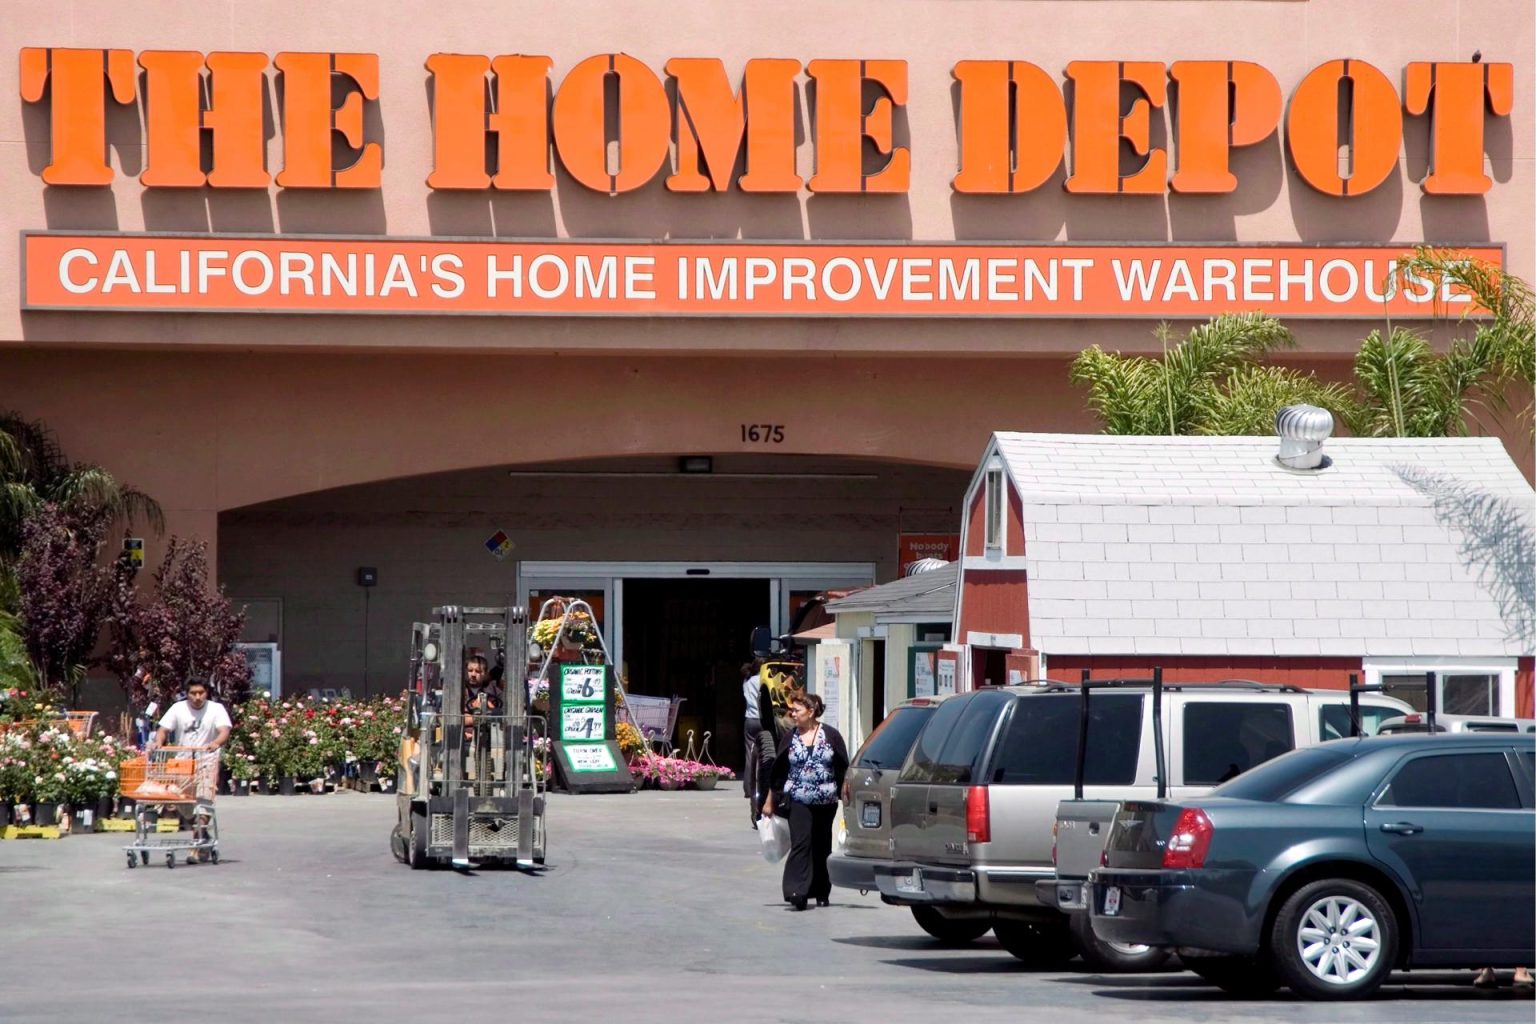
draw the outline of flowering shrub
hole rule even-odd
[[[735,778],[734,772],[722,766],[681,758],[667,757],[647,751],[643,751],[629,761],[630,773],[642,782],[682,785],[691,784],[704,777],[729,780]]]
[[[288,777],[304,780],[320,777],[328,767],[342,763],[378,763],[391,775],[403,729],[404,698],[382,697],[362,700],[291,699],[276,701],[255,698],[236,708],[227,761],[233,778]]]
[[[45,693],[17,688],[0,688],[0,723],[33,722],[53,717],[60,710]]]
[[[615,739],[623,756],[627,759],[632,759],[646,750],[646,745],[643,737],[638,729],[632,724],[628,722],[620,722],[616,725],[615,734]]]

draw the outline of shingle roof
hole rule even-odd
[[[884,584],[859,591],[840,599],[828,602],[827,609],[831,614],[862,613],[913,615],[932,613],[936,620],[948,620],[953,614],[954,593],[959,570],[958,563],[951,562],[940,568],[909,576]]]
[[[1531,654],[1536,644],[1536,496],[1496,439],[1331,439],[1324,445],[1332,464],[1318,472],[1289,471],[1275,463],[1276,440],[1268,437],[1136,437],[999,433],[993,437],[1023,502],[1032,643],[1042,651],[1063,653],[1327,656],[1511,656]]]

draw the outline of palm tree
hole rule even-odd
[[[1434,282],[1437,295],[1446,281],[1472,296],[1473,303],[1461,319],[1477,316],[1471,337],[1454,339],[1446,353],[1437,357],[1423,338],[1403,328],[1391,328],[1385,338],[1378,330],[1365,339],[1356,360],[1355,377],[1362,396],[1350,425],[1356,433],[1371,436],[1444,436],[1467,433],[1469,419],[1483,426],[1481,412],[1485,409],[1496,421],[1509,411],[1508,395],[1518,388],[1527,400],[1514,416],[1529,432],[1533,426],[1533,391],[1536,387],[1536,305],[1530,287],[1518,277],[1454,251],[1421,247],[1399,269]]]
[[[1165,323],[1156,330],[1164,350],[1161,358],[1128,357],[1093,346],[1080,353],[1071,366],[1071,381],[1089,390],[1089,404],[1110,434],[1265,434],[1272,431],[1275,413],[1284,406],[1304,402],[1343,412],[1349,407],[1348,390],[1316,380],[1315,376],[1259,362],[1273,350],[1294,347],[1294,339],[1280,321],[1263,313],[1225,314],[1194,328],[1181,340],[1169,345],[1173,334]]]
[[[70,462],[45,424],[9,412],[0,414],[0,567],[14,562],[21,550],[22,520],[43,501],[55,503],[73,519],[132,523],[142,518],[157,533],[164,530],[164,517],[160,506],[144,492],[114,479],[106,470],[91,464]]]

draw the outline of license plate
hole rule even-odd
[[[898,892],[905,893],[919,894],[923,892],[923,887],[921,871],[916,869],[906,874],[896,876],[896,888]]]
[[[1080,909],[1086,907],[1083,888],[1078,885],[1069,885],[1059,884],[1057,888],[1058,906],[1063,909]]]
[[[1121,908],[1121,889],[1117,886],[1108,886],[1104,892],[1104,916],[1117,916]]]
[[[861,810],[861,825],[866,828],[880,828],[882,817],[881,805],[876,803],[863,803]]]

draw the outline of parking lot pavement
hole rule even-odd
[[[543,874],[413,872],[390,857],[386,838],[395,816],[393,798],[351,793],[221,799],[222,864],[127,869],[114,833],[0,844],[0,1021],[176,1020],[189,1014],[233,1021],[644,1020],[688,1021],[851,1020],[1019,1019],[1021,1011],[1056,1024],[1133,1018],[1140,1024],[1162,1021],[1361,1021],[1530,1021],[1533,1007],[1506,988],[1486,995],[1470,988],[1471,971],[1396,977],[1374,1001],[1321,1008],[1285,997],[1256,1002],[1231,1001],[1183,971],[1131,977],[1031,971],[987,939],[962,949],[942,949],[927,939],[904,910],[881,906],[877,898],[837,889],[832,907],[793,914],[779,901],[778,866],[762,862],[739,790],[551,798],[549,814],[550,864]]]

